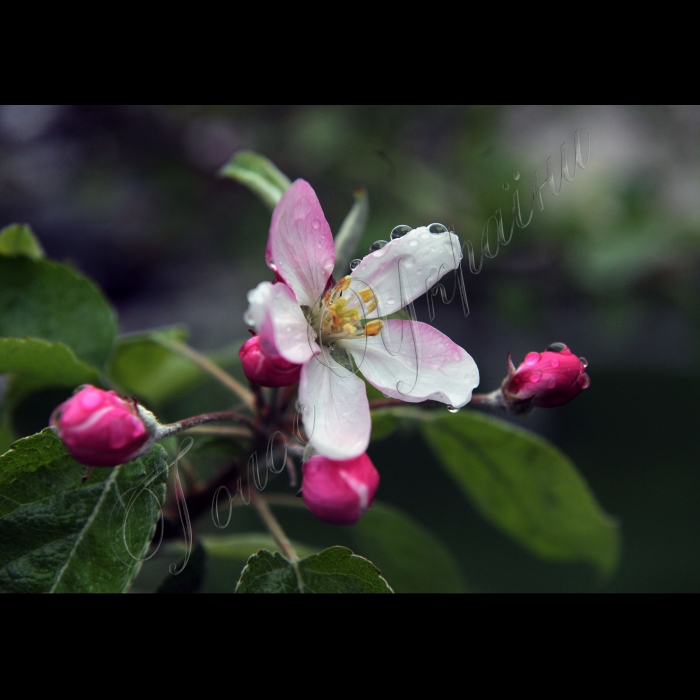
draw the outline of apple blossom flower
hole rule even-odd
[[[260,347],[260,337],[256,335],[243,344],[239,352],[242,363],[243,370],[248,380],[265,387],[275,387],[292,386],[299,381],[301,365],[288,362],[282,356],[274,359],[267,357]]]
[[[516,413],[526,412],[535,407],[547,408],[560,406],[570,401],[590,385],[590,379],[585,370],[588,364],[587,360],[575,356],[564,343],[552,343],[543,353],[531,352],[526,355],[523,362],[517,370],[508,356],[509,372],[503,383],[502,393],[507,405]]]
[[[150,451],[156,438],[157,422],[151,413],[137,404],[135,400],[121,398],[113,391],[106,391],[87,384],[54,410],[50,419],[51,428],[61,440],[68,451],[76,461],[89,467],[113,467],[132,460]]]
[[[406,225],[394,228],[391,241],[365,257],[348,275],[336,282],[332,276],[336,256],[332,234],[315,193],[307,182],[297,179],[284,194],[273,212],[266,254],[268,265],[275,273],[275,283],[263,282],[248,294],[247,322],[258,331],[262,351],[267,357],[301,365],[299,403],[305,430],[316,453],[340,461],[360,456],[367,449],[371,428],[370,410],[363,381],[356,373],[353,361],[367,381],[387,396],[409,402],[436,400],[458,408],[468,403],[480,377],[475,363],[466,351],[427,323],[385,318],[419,297],[448,272],[457,269],[462,256],[458,237],[439,223],[412,229]]]
[[[302,467],[303,476],[301,494],[307,507],[320,519],[332,523],[348,525],[355,524],[370,506],[379,485],[379,474],[366,453],[363,453],[357,457],[347,460],[334,460],[318,455],[311,457]]]

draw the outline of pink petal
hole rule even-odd
[[[345,369],[331,358],[326,347],[324,352],[310,360],[302,369],[299,388],[299,403],[306,434],[311,444],[320,454],[335,460],[344,460],[356,457],[364,452],[368,446],[371,430],[371,420],[364,382],[355,374]]]
[[[313,306],[325,290],[327,282],[332,273],[335,260],[335,250],[331,230],[326,220],[315,192],[306,181],[300,179],[295,181],[283,195],[273,213],[266,256],[271,268],[277,271],[294,292],[300,305]]]
[[[351,352],[359,370],[371,384],[388,396],[408,402],[417,402],[433,399],[459,408],[470,401],[473,389],[479,384],[479,373],[475,362],[467,352],[435,328],[425,323],[394,319],[388,320],[379,335],[363,339],[338,341],[339,345]]]
[[[272,359],[281,357],[289,362],[300,364],[306,362],[315,354],[321,351],[316,341],[316,333],[309,325],[290,288],[284,283],[273,284],[269,282],[264,282],[248,293],[249,308],[245,317],[253,323],[260,336],[260,342],[263,352]]]
[[[387,315],[393,313],[423,294],[446,274],[458,267],[462,256],[459,238],[453,233],[431,234],[426,227],[419,227],[401,238],[391,241],[383,248],[366,256],[353,272],[350,289],[357,292],[367,286],[374,292],[379,304],[376,314],[368,314],[368,317]],[[451,277],[447,287],[447,293],[451,295],[452,283]],[[348,306],[354,305],[350,301]]]

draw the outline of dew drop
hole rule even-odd
[[[503,182],[502,187],[503,190],[508,190],[509,188],[509,183],[507,182]]]
[[[292,327],[291,326],[287,326],[286,328],[286,332],[288,332],[288,333],[292,331]]]
[[[536,370],[530,373],[530,381],[534,383],[538,383],[540,379],[542,375],[541,371]]]
[[[548,389],[553,389],[556,385],[556,381],[554,378],[550,378],[547,382],[546,386],[547,386]]]
[[[446,226],[440,223],[432,223],[428,228],[429,232],[434,235],[440,235],[449,231]]]
[[[531,353],[529,353],[526,357],[524,363],[526,365],[533,365],[538,363],[540,359],[540,354],[535,352]]]
[[[589,364],[587,359],[584,357],[579,357],[578,359],[582,364],[584,368],[587,368],[588,364]]]
[[[430,238],[430,234],[426,233],[422,233],[420,236],[421,239],[426,239]]]
[[[414,247],[418,245],[418,241],[417,241],[414,239],[409,242],[409,246],[412,247]]]
[[[372,244],[371,245],[369,249],[371,253],[380,250],[388,244],[388,242],[383,240],[380,240],[376,241]]]
[[[410,226],[406,225],[398,225],[392,229],[390,236],[391,240],[394,240],[402,237],[408,233],[412,230]]]
[[[551,344],[547,347],[545,351],[552,352],[558,352],[556,353],[562,352],[568,349],[564,343],[556,342]]]
[[[589,387],[590,385],[590,378],[587,374],[583,374],[579,376],[577,381],[581,389],[585,389]]]
[[[394,304],[396,303],[395,299],[391,298],[389,299],[388,299],[386,303],[390,306],[396,305]]]
[[[351,261],[349,266],[351,271],[355,270],[359,265],[361,263],[361,259],[355,259]]]
[[[560,363],[559,359],[557,358],[553,358],[551,361],[551,365],[554,369],[555,368],[559,367]]]
[[[448,404],[447,409],[450,413],[455,414],[459,412],[461,408],[450,405],[449,406]]]
[[[314,230],[319,230],[320,228],[320,222],[318,219],[314,219],[312,223],[312,226]]]
[[[517,171],[516,170],[513,174],[513,179],[517,181],[520,177],[520,173]]]

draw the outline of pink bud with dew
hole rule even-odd
[[[239,352],[245,375],[250,381],[265,387],[276,387],[291,386],[299,382],[300,374],[302,365],[289,362],[282,357],[272,358],[264,353],[260,344],[260,336],[256,335],[244,343]]]
[[[502,393],[507,403],[518,412],[525,411],[535,407],[547,408],[560,406],[570,401],[590,385],[590,379],[585,370],[588,364],[587,360],[575,356],[564,343],[553,343],[542,353],[532,352],[527,354],[522,364],[516,370],[508,355],[509,373],[502,385]]]
[[[379,474],[365,452],[357,457],[347,460],[333,460],[320,455],[313,456],[302,467],[303,476],[301,494],[307,507],[320,519],[331,523],[347,525],[355,524],[366,510],[370,507],[379,484]]]
[[[112,467],[135,459],[149,449],[152,444],[152,433],[147,426],[135,400],[121,398],[113,391],[106,391],[88,385],[83,387],[70,398],[55,409],[50,419],[51,427],[75,460],[90,467]]]

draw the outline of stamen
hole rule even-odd
[[[378,335],[383,327],[384,322],[380,320],[373,320],[368,322],[365,326],[365,335],[369,337]]]
[[[368,303],[370,300],[374,298],[374,294],[372,292],[369,288],[366,288],[358,292],[358,294],[364,303]]]

